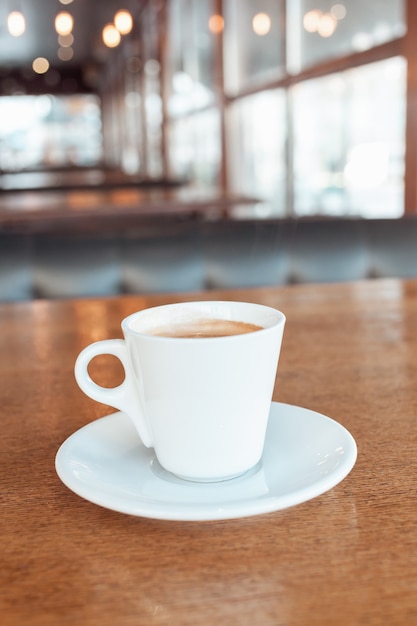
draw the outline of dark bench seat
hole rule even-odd
[[[310,282],[335,282],[382,277],[417,277],[417,215],[397,219],[289,219],[230,221],[226,220],[206,221],[202,220],[166,221],[151,228],[140,226],[119,232],[95,234],[30,233],[0,233],[0,300],[5,301],[45,298],[108,296],[124,293],[146,293],[201,290]]]

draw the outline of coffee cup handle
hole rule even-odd
[[[153,444],[151,434],[142,400],[134,382],[134,376],[125,341],[121,339],[112,339],[95,342],[83,349],[77,358],[74,369],[75,379],[83,392],[92,399],[120,410],[130,417],[133,422],[144,445],[150,448]],[[119,385],[112,388],[106,388],[99,385],[89,376],[88,365],[93,358],[100,355],[112,355],[118,358],[122,364],[125,374],[125,380]]]

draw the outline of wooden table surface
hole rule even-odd
[[[66,232],[91,230],[93,225],[94,232],[113,232],[127,226],[140,225],[145,220],[167,218],[183,219],[189,217],[217,218],[231,216],[238,210],[247,210],[251,216],[253,207],[263,203],[257,198],[233,193],[224,194],[215,190],[198,189],[191,185],[180,187],[120,187],[100,186],[85,189],[77,188],[46,191],[41,189],[33,191],[6,191],[0,194],[0,231],[44,232],[58,230]]]
[[[106,510],[76,496],[58,480],[53,459],[60,444],[79,427],[114,410],[94,402],[81,393],[73,379],[73,363],[79,351],[91,341],[120,336],[120,320],[137,309],[170,301],[207,298],[207,294],[27,303],[0,305],[1,523],[0,613],[2,626],[108,625],[191,626],[265,625],[278,626],[369,625],[408,626],[417,623],[417,282],[388,280],[337,285],[309,285],[269,289],[211,292],[209,298],[249,300],[274,306],[286,312],[287,321],[274,399],[312,409],[340,421],[356,439],[359,457],[351,473],[336,487],[317,498],[285,510],[244,519],[210,522],[173,522],[139,518]],[[107,360],[95,365],[102,384],[111,382],[121,372]]]
[[[81,189],[89,190],[99,187],[103,189],[120,187],[129,188],[162,188],[177,187],[186,183],[186,180],[162,177],[157,178],[134,175],[130,175],[117,169],[85,167],[40,169],[29,171],[6,172],[0,173],[0,193],[11,191],[16,192],[45,191]]]

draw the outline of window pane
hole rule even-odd
[[[215,61],[216,41],[217,34],[210,32],[209,21],[212,14],[212,0],[173,0],[169,5],[168,65],[168,109],[170,114],[177,115],[209,105],[213,100]]]
[[[211,100],[213,92],[214,86],[215,54],[215,45],[218,34],[216,30],[216,25],[210,21],[212,14],[212,4],[211,0],[206,0],[202,3],[201,0],[194,0],[192,18],[192,35],[195,48],[195,63],[194,78],[196,82],[207,90],[207,98]]]
[[[367,217],[397,217],[403,213],[403,183],[404,169],[406,65],[404,59],[398,57],[326,77],[305,82],[292,88],[294,131],[294,206],[296,214],[355,214]]]
[[[246,87],[257,84],[261,81],[271,80],[282,75],[285,63],[284,54],[285,48],[283,34],[283,24],[284,0],[224,0],[225,26],[225,80],[226,92],[235,93]]]
[[[143,91],[145,110],[145,126],[146,174],[152,177],[157,177],[162,175],[163,166],[162,161],[162,107],[161,84],[161,67],[158,48],[159,36],[159,15],[156,4],[149,2],[143,13],[143,34],[142,38],[143,44]]]
[[[406,29],[405,22],[405,0],[399,0],[346,0],[342,2],[323,0],[291,0],[288,4],[288,68],[290,72],[297,72],[316,63],[374,47],[403,35]]]
[[[48,94],[38,96],[9,96],[0,98],[0,169],[9,171],[34,168],[40,166],[48,167],[63,166],[88,166],[100,163],[102,156],[101,115],[99,99],[95,96],[85,95],[55,97]]]
[[[140,172],[144,162],[144,148],[143,129],[141,121],[141,104],[140,81],[139,74],[140,60],[136,57],[131,57],[126,64],[126,75],[124,105],[123,109],[124,113],[121,117],[124,123],[124,136],[122,156],[122,167],[125,172],[132,174]],[[111,116],[107,122],[111,125]],[[107,120],[104,118],[104,126]]]
[[[185,177],[197,184],[210,187],[218,184],[221,156],[220,127],[219,111],[215,110],[210,110],[180,119],[172,123],[168,141],[173,176]]]
[[[264,92],[245,98],[234,103],[229,111],[228,126],[229,133],[228,137],[229,153],[228,163],[231,189],[235,192],[257,197],[268,202],[261,210],[268,214],[284,215],[286,211],[286,178],[285,155],[286,128],[285,109],[285,96],[283,90],[276,90]]]

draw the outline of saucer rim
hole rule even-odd
[[[97,429],[106,422],[129,418],[121,411],[114,412],[86,424],[70,435],[60,446],[55,457],[55,467],[57,475],[66,487],[81,498],[103,508],[124,514],[145,518],[174,521],[210,521],[245,518],[280,511],[304,503],[325,493],[343,481],[353,468],[357,459],[357,444],[351,433],[339,422],[319,412],[292,404],[271,401],[270,419],[278,419],[273,413],[281,408],[288,411],[299,411],[313,415],[344,438],[344,451],[342,462],[328,474],[321,477],[311,484],[278,496],[271,493],[258,497],[250,497],[244,501],[216,504],[215,498],[213,502],[196,503],[172,502],[157,500],[151,501],[147,495],[132,502],[132,499],[112,496],[91,486],[76,479],[74,473],[65,461],[66,455],[72,444],[87,431]],[[226,483],[244,482],[246,474]],[[150,455],[152,451],[141,444],[143,453]],[[188,481],[177,479],[183,487]],[[194,489],[199,483],[192,482]]]

